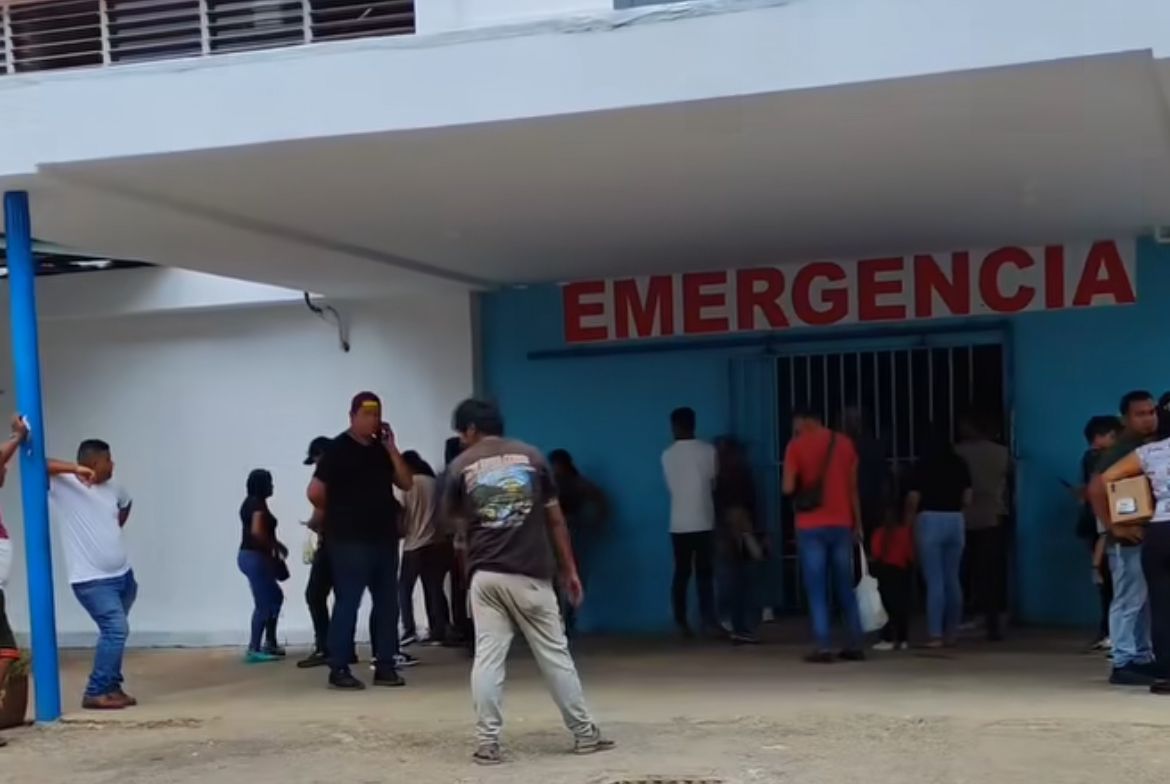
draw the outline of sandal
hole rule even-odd
[[[478,764],[483,765],[499,765],[502,761],[502,756],[500,746],[495,743],[487,743],[479,746],[473,755],[473,761]]]

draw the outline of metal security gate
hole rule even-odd
[[[777,544],[766,590],[766,601],[778,611],[798,611],[803,603],[796,552],[795,531],[791,510],[778,491],[784,448],[791,437],[791,413],[798,408],[819,412],[828,424],[838,425],[846,408],[859,408],[872,434],[881,445],[892,477],[902,476],[916,461],[925,439],[934,432],[954,440],[959,420],[965,413],[978,412],[1003,424],[1006,439],[1010,425],[1003,335],[997,332],[924,335],[893,340],[823,342],[793,349],[780,355],[737,357],[732,364],[732,417],[736,434],[747,443],[760,485],[764,513],[768,515],[770,534]]]

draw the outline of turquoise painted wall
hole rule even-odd
[[[669,628],[670,545],[667,530],[667,500],[658,457],[669,440],[667,414],[674,406],[691,405],[698,412],[700,435],[710,437],[730,430],[731,397],[729,363],[735,349],[718,348],[534,360],[529,352],[563,348],[560,293],[554,285],[494,292],[483,297],[481,336],[486,391],[503,406],[509,433],[547,450],[558,447],[570,449],[582,470],[610,492],[616,516],[595,560],[580,621],[585,631],[646,632]],[[1142,240],[1138,249],[1138,306],[1026,314],[1009,321],[1010,365],[1015,403],[1015,433],[1019,462],[1018,605],[1024,621],[1060,625],[1092,624],[1096,615],[1095,591],[1089,580],[1088,553],[1073,534],[1075,507],[1059,479],[1075,480],[1083,443],[1080,432],[1088,415],[1114,412],[1118,397],[1132,387],[1150,388],[1156,395],[1170,387],[1170,374],[1159,362],[1170,349],[1170,248]],[[972,329],[988,322],[971,319]]]

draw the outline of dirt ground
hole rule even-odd
[[[607,732],[621,744],[614,752],[582,758],[565,753],[571,744],[525,650],[515,651],[510,667],[505,732],[509,763],[488,770],[470,764],[471,714],[466,679],[469,662],[455,650],[421,649],[422,665],[408,672],[408,688],[351,694],[326,691],[323,671],[298,671],[291,663],[245,667],[236,651],[138,651],[127,659],[127,685],[143,705],[118,714],[70,714],[60,725],[7,732],[10,745],[0,753],[0,782],[110,784],[371,784],[375,782],[547,784],[678,781],[910,784],[921,782],[1063,783],[1117,781],[1133,784],[1170,781],[1170,700],[1105,685],[1106,664],[1099,655],[1082,654],[1074,640],[1034,637],[999,647],[975,644],[941,656],[919,652],[879,655],[864,663],[813,667],[799,662],[799,647],[775,643],[752,649],[670,641],[587,643],[577,653],[590,702]],[[68,654],[65,681],[69,703],[76,705],[88,663],[85,651]]]

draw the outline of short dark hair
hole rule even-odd
[[[792,415],[794,419],[804,419],[817,422],[823,422],[823,417],[819,412],[809,407],[803,406],[795,408]]]
[[[504,428],[503,418],[496,404],[490,401],[472,398],[463,401],[455,409],[452,419],[452,427],[456,432],[465,433],[473,427],[481,434],[489,436],[499,436],[503,434]]]
[[[403,460],[414,474],[420,474],[431,477],[435,477],[435,473],[433,469],[421,456],[416,450],[408,450],[402,454]]]
[[[308,447],[306,457],[304,461],[304,465],[311,465],[321,458],[332,443],[332,439],[324,436],[318,436],[311,441]]]
[[[696,429],[697,419],[696,413],[692,407],[680,407],[673,410],[670,415],[670,422],[672,427],[689,432],[693,432]]]
[[[1098,415],[1090,418],[1086,424],[1083,431],[1084,437],[1087,443],[1091,444],[1097,437],[1119,432],[1123,427],[1118,417],[1113,415]]]
[[[95,458],[101,455],[110,453],[111,449],[110,445],[106,441],[99,439],[87,439],[82,441],[78,448],[77,455],[77,462],[82,463],[88,460]]]
[[[246,489],[247,495],[251,498],[265,498],[272,494],[273,488],[273,478],[271,473],[265,469],[254,469],[249,474],[246,481]]]
[[[1133,390],[1125,394],[1121,399],[1119,406],[1119,411],[1122,416],[1128,415],[1129,411],[1133,404],[1146,401],[1154,401],[1154,395],[1146,390]]]
[[[558,448],[551,451],[548,455],[548,460],[551,466],[561,466],[570,475],[578,475],[579,472],[575,465],[571,454],[566,449]]]
[[[369,403],[376,404],[380,410],[383,406],[378,395],[370,391],[361,391],[352,398],[349,412],[351,416],[355,415],[363,406]]]

